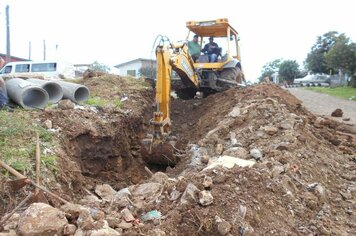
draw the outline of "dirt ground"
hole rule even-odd
[[[356,103],[353,101],[347,100],[329,95],[315,92],[300,88],[289,88],[288,91],[301,100],[303,105],[310,111],[318,115],[324,116],[338,121],[343,123],[352,125],[356,126]],[[332,112],[337,109],[341,109],[343,112],[343,117],[331,117]]]
[[[127,97],[120,108],[109,106],[100,107],[86,106],[80,109],[62,110],[56,108],[34,113],[34,119],[41,123],[51,119],[54,128],[61,128],[58,135],[59,143],[57,152],[60,157],[58,161],[59,171],[54,183],[48,183],[47,187],[70,202],[102,211],[111,228],[115,229],[118,235],[356,235],[355,203],[356,199],[356,130],[349,126],[324,117],[319,117],[309,112],[298,99],[282,88],[270,83],[256,85],[243,89],[236,88],[204,98],[188,100],[172,99],[172,132],[182,144],[179,155],[180,161],[175,167],[158,167],[145,164],[140,157],[140,141],[147,133],[153,110],[153,91],[147,86],[134,84],[129,80],[121,78],[92,78],[83,81],[94,96],[113,99]],[[253,167],[217,167],[205,169],[215,159],[225,155],[254,161]],[[118,197],[109,201],[97,190],[104,184],[109,184],[117,195],[130,190],[130,196],[125,198]],[[85,235],[95,235],[92,228],[86,229],[76,220],[66,219]],[[154,210],[160,211],[161,216],[153,220],[144,220],[141,215]],[[128,209],[136,220],[128,220],[123,213],[123,209]],[[50,204],[59,209],[62,203],[50,197]],[[17,229],[16,218],[14,223],[3,230]],[[86,200],[88,196],[96,197],[94,203]],[[113,224],[112,217],[119,220],[122,224]],[[161,170],[152,176],[147,168],[154,172]]]

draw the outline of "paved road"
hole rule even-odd
[[[352,124],[356,125],[356,102],[354,101],[345,100],[340,98],[331,96],[326,94],[319,93],[301,88],[288,88],[289,91],[300,100],[302,101],[304,106],[310,111],[318,115],[322,115],[327,117],[331,117],[331,113],[336,109],[339,108],[345,113],[342,118],[338,118],[332,117],[334,119],[345,123]],[[344,118],[350,118],[350,121],[343,121]]]

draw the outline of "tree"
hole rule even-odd
[[[293,83],[294,79],[300,74],[299,66],[297,62],[294,60],[286,60],[282,62],[279,67],[279,74],[281,81],[286,81],[289,83]]]
[[[142,76],[147,77],[152,79],[156,78],[156,68],[153,66],[144,66],[140,68],[138,72],[140,76]]]
[[[110,67],[104,64],[100,63],[96,61],[94,62],[90,65],[90,69],[95,70],[93,71],[98,71],[107,73],[110,72]]]
[[[352,76],[351,85],[352,87],[356,87],[356,80],[355,76],[356,70],[356,43],[351,42],[351,40],[344,35],[341,35],[336,41],[334,45],[325,55],[325,59],[327,66],[331,68],[335,71],[341,70],[343,73],[347,73]]]
[[[261,72],[261,77],[260,75],[259,81],[261,81],[266,77],[267,77],[271,78],[273,74],[278,72],[280,64],[282,63],[282,59],[278,59],[271,61],[264,65]]]
[[[339,37],[344,37],[344,34],[339,34],[339,33],[335,31],[331,31],[321,36],[317,36],[317,41],[313,46],[310,53],[308,53],[305,63],[307,68],[311,71],[315,73],[329,73],[330,68],[327,65],[325,58],[326,53],[332,48],[336,41]]]

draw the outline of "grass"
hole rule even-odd
[[[338,87],[334,88],[318,87],[308,87],[307,90],[316,91],[314,92],[325,93],[334,96],[350,100],[356,101],[356,88],[348,87]]]
[[[0,110],[0,156],[3,161],[18,171],[29,177],[33,176],[35,159],[35,144],[36,142],[35,135],[37,131],[39,133],[41,144],[41,148],[51,148],[53,145],[53,135],[45,129],[38,125],[32,123],[30,114],[25,111],[18,110],[12,113]],[[41,154],[43,164],[50,170],[54,170],[55,160],[53,156],[51,157]],[[5,176],[9,176],[9,174],[1,168],[0,170]]]
[[[108,101],[99,97],[93,97],[89,98],[86,102],[86,104],[94,106],[103,107],[106,105],[107,105]]]

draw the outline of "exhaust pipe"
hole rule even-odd
[[[36,108],[43,109],[47,104],[49,100],[49,96],[47,92],[38,85],[31,83],[19,78],[13,78],[6,81],[6,87],[9,98],[11,99],[19,105],[26,109],[31,109]]]
[[[27,81],[38,85],[44,89],[45,90],[46,90],[49,96],[49,102],[54,103],[58,103],[63,97],[63,91],[61,86],[57,83],[53,81],[42,80],[38,79],[27,79]]]
[[[61,81],[55,81],[62,87],[63,91],[63,98],[72,100],[73,102],[78,103],[86,101],[89,97],[89,90],[86,86],[74,83],[67,82]]]

